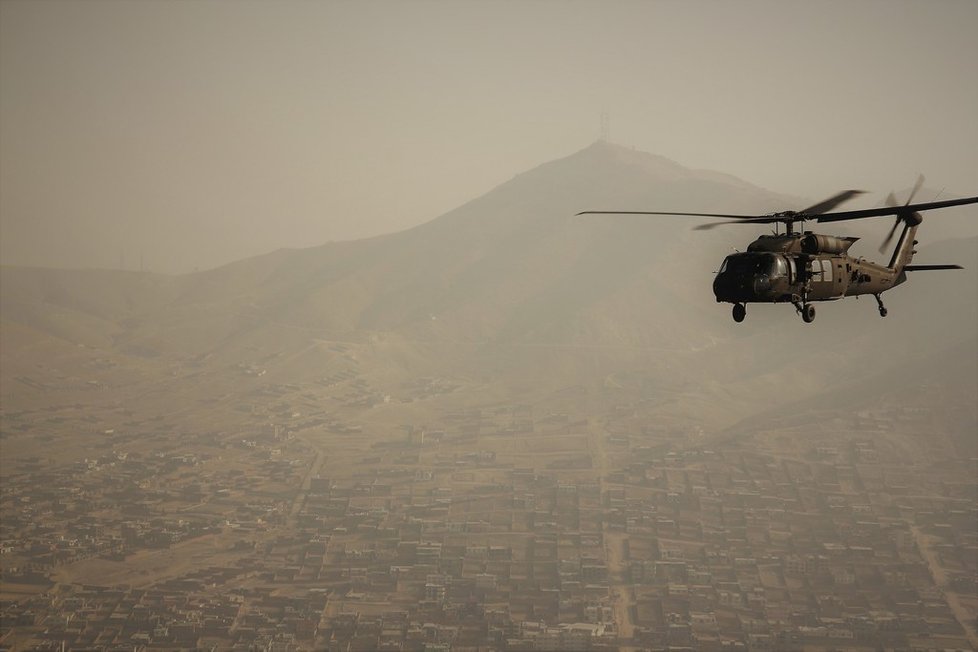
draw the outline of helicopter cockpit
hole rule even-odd
[[[733,276],[744,276],[752,278],[759,275],[771,278],[788,277],[788,264],[783,256],[770,253],[738,253],[726,257],[717,274],[729,274]]]
[[[790,268],[788,260],[782,255],[765,252],[747,252],[729,255],[724,260],[718,272],[713,285],[717,301],[740,302],[745,301],[770,300],[776,294],[775,285],[782,285],[778,281],[788,281]]]

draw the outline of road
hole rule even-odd
[[[295,526],[299,512],[304,504],[306,496],[309,490],[312,478],[315,477],[323,463],[324,459],[324,451],[317,445],[315,457],[312,463],[304,476],[299,489],[293,501],[289,512],[288,525],[290,528]]]
[[[978,633],[975,626],[975,614],[966,608],[958,594],[948,590],[946,573],[941,565],[937,554],[932,547],[934,538],[925,534],[916,526],[911,526],[911,530],[918,549],[927,565],[934,582],[941,590],[950,609],[958,622],[962,627],[970,643],[974,649],[978,650]]]
[[[609,524],[603,519],[603,537],[609,581],[609,588],[619,641],[630,642],[633,638],[635,626],[632,615],[635,611],[636,601],[633,586],[627,581],[630,576],[628,569],[628,557],[626,553],[627,533],[610,529]],[[587,443],[593,466],[599,475],[600,494],[603,498],[608,488],[606,477],[615,470],[609,461],[605,444],[606,440],[606,433],[600,424],[592,422],[588,430]],[[640,649],[625,645],[621,645],[618,650],[625,652]],[[592,410],[590,414],[597,413]]]

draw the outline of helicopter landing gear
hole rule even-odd
[[[794,305],[805,323],[810,323],[814,321],[815,317],[815,308],[812,304],[797,302],[795,302]]]
[[[873,295],[876,300],[878,304],[879,313],[881,317],[887,317],[888,312],[883,303],[879,294],[875,294]]]
[[[732,312],[732,316],[735,322],[739,323],[744,321],[746,314],[746,309],[745,305],[739,303],[735,303],[733,307]]]

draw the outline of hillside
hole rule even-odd
[[[758,231],[739,227],[692,232],[690,218],[574,216],[579,210],[652,208],[692,211],[759,212],[804,206],[806,201],[777,195],[720,173],[691,170],[659,157],[602,142],[524,173],[451,212],[414,229],[370,239],[275,252],[208,271],[177,277],[100,270],[76,271],[4,268],[1,279],[4,406],[14,407],[31,392],[10,377],[44,375],[38,363],[75,370],[102,358],[147,380],[174,374],[173,365],[193,361],[217,373],[237,365],[261,364],[276,380],[310,380],[351,364],[383,387],[433,372],[480,379],[509,392],[524,379],[537,378],[537,388],[595,381],[610,373],[640,370],[656,384],[685,388],[675,409],[720,427],[785,400],[804,400],[840,377],[854,380],[885,369],[903,352],[926,358],[963,342],[974,347],[978,238],[921,246],[920,262],[962,262],[969,270],[958,273],[917,273],[908,284],[886,295],[891,317],[880,321],[873,302],[847,300],[820,307],[818,322],[808,327],[786,306],[752,306],[746,324],[731,323],[728,307],[714,303],[710,287],[713,272],[726,253],[749,242]],[[338,356],[337,343],[355,353]]]

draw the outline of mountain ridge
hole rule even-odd
[[[682,208],[689,211],[762,213],[802,203],[797,200],[760,189],[730,175],[692,170],[666,158],[599,141],[566,157],[538,165],[440,217],[407,230],[363,240],[329,243],[301,249],[281,249],[198,273],[176,276],[106,270],[64,271],[5,268],[0,279],[3,318],[72,341],[69,324],[73,310],[86,316],[78,319],[85,344],[165,355],[199,355],[219,348],[233,351],[235,341],[272,342],[286,329],[303,329],[335,338],[363,339],[367,333],[392,333],[407,341],[442,341],[500,345],[537,343],[686,350],[701,348],[709,341],[748,341],[759,336],[781,341],[785,324],[798,328],[790,308],[751,307],[748,324],[736,330],[709,291],[713,271],[734,243],[746,242],[751,234],[733,231],[692,232],[692,219],[574,215],[588,209]],[[828,304],[818,323],[832,322],[832,314],[858,315],[848,302]],[[804,335],[815,346],[830,345],[831,336],[816,326]],[[912,284],[895,293],[913,292]]]
[[[136,404],[154,406],[153,395],[179,404],[212,394],[216,401],[246,402],[266,384],[318,384],[336,375],[354,374],[378,394],[395,395],[419,377],[450,378],[474,397],[490,396],[524,401],[570,385],[601,388],[612,375],[634,375],[654,395],[662,420],[716,431],[783,406],[815,406],[842,379],[868,378],[866,370],[899,373],[901,359],[946,360],[951,346],[978,360],[978,309],[968,297],[978,296],[978,238],[921,246],[918,262],[958,262],[973,271],[914,274],[907,285],[885,295],[891,316],[880,320],[872,300],[825,303],[815,324],[803,324],[790,306],[750,304],[746,323],[734,324],[725,305],[717,305],[710,290],[714,271],[724,256],[753,238],[751,229],[693,231],[693,218],[574,215],[584,209],[680,208],[692,211],[762,213],[803,203],[735,180],[706,178],[666,159],[601,143],[574,154],[534,168],[432,221],[401,232],[363,240],[276,251],[191,275],[171,276],[135,272],[4,269],[0,277],[0,392],[4,406],[43,404],[51,399],[38,387],[126,385]],[[861,392],[867,402],[878,401],[885,386],[875,379]],[[425,413],[424,406],[388,406],[384,414]],[[967,384],[967,369],[955,368],[950,384]]]

